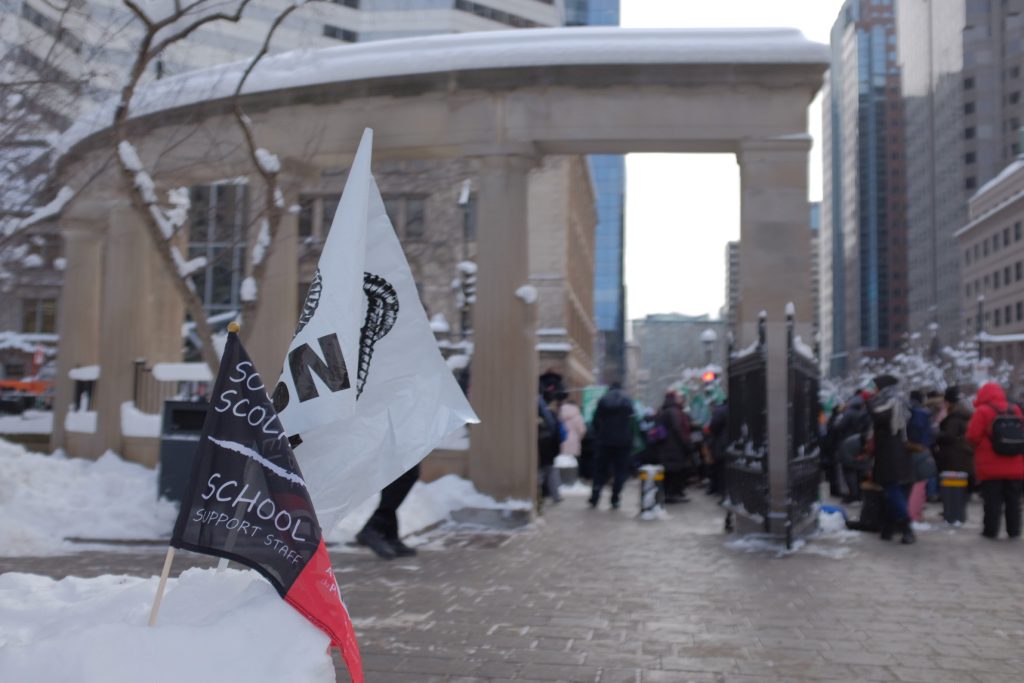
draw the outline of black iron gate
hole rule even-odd
[[[759,320],[757,340],[747,348],[730,354],[728,375],[729,397],[728,445],[726,449],[725,484],[726,529],[732,531],[735,516],[742,516],[759,526],[768,534],[771,530],[771,483],[768,450],[768,407],[766,321],[763,312]],[[792,311],[787,311],[787,441],[785,510],[779,511],[785,518],[785,535],[787,547],[791,547],[796,536],[815,527],[819,494],[820,468],[819,437],[819,378],[815,352],[796,335]]]
[[[770,507],[769,471],[767,453],[767,361],[765,344],[766,322],[763,315],[758,322],[758,339],[748,347],[737,352],[730,351],[728,375],[729,418],[728,423],[728,445],[726,449],[724,505],[727,511],[726,530],[732,531],[734,515],[741,515],[763,526],[767,533]]]

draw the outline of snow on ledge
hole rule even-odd
[[[69,378],[76,381],[96,381],[100,376],[100,365],[89,365],[71,369],[68,373]]]
[[[161,426],[161,416],[157,414],[150,414],[140,411],[135,405],[133,401],[126,401],[121,404],[121,425],[122,435],[126,437],[154,438],[160,436]]]
[[[492,69],[590,65],[779,64],[829,64],[829,47],[809,40],[797,29],[779,28],[710,29],[625,29],[618,27],[574,27],[494,31],[438,35],[335,46],[313,50],[301,49],[263,58],[246,82],[243,95],[331,83],[424,74]],[[132,116],[139,116],[199,102],[230,98],[249,59],[154,81],[138,89],[131,103]],[[116,102],[116,97],[80,119],[55,144],[60,156],[78,141],[110,126]]]
[[[64,425],[66,431],[80,433],[96,433],[97,425],[97,413],[94,411],[75,411],[71,410],[66,414]]]
[[[182,381],[203,382],[209,382],[213,380],[213,376],[208,366],[201,362],[183,362],[175,363],[167,362],[165,363],[156,363],[152,369],[153,376],[156,380],[164,382]]]

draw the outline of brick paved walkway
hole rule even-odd
[[[548,507],[535,529],[514,533],[493,533],[464,528],[432,531],[416,558],[383,563],[359,549],[334,552],[335,567],[359,633],[369,683],[469,683],[475,681],[581,681],[601,683],[781,683],[785,681],[917,681],[933,683],[1019,683],[1024,675],[1024,545],[979,538],[976,524],[954,531],[939,527],[920,533],[918,545],[907,548],[866,535],[844,534],[813,541],[794,554],[754,549],[721,534],[721,512],[699,492],[692,504],[672,506],[670,520],[643,523],[635,518],[635,481],[621,511],[587,510],[584,498],[570,497],[558,507]],[[109,572],[157,574],[164,550],[153,548],[123,552],[89,552],[63,558],[0,558],[0,570],[87,575]]]

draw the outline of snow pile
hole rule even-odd
[[[0,434],[51,434],[53,429],[53,412],[29,409],[18,415],[8,415],[0,416]]]
[[[158,579],[108,575],[89,579],[71,577],[58,581],[35,575],[10,573],[0,576],[0,668],[7,681],[77,681],[81,683],[119,683],[207,680],[244,683],[273,680],[307,682],[335,680],[334,666],[327,652],[328,637],[282,600],[265,579],[254,571],[189,569],[169,582],[156,627],[146,626]]]
[[[452,511],[464,508],[500,509],[530,509],[533,504],[528,501],[510,501],[499,503],[492,498],[476,491],[472,483],[455,475],[448,475],[429,483],[417,482],[406,499],[398,510],[399,532],[404,535],[429,528],[448,519]],[[349,542],[363,526],[379,503],[378,494],[357,508],[335,527],[324,535],[329,542]]]
[[[157,499],[157,472],[123,460],[109,451],[96,461],[66,457],[60,453],[49,456],[26,452],[22,447],[0,440],[0,522],[0,556],[20,556],[62,553],[81,548],[62,539],[69,538],[139,540],[168,539],[177,513],[177,504]],[[453,511],[465,508],[506,509],[529,509],[529,501],[498,502],[476,490],[471,482],[454,475],[448,475],[430,483],[417,482],[397,513],[402,534],[413,533],[445,521]],[[323,535],[329,541],[347,543],[365,523],[379,502],[377,494]]]
[[[143,539],[168,538],[177,512],[175,503],[157,500],[157,473],[140,465],[128,463],[109,451],[96,461],[68,458],[59,453],[49,456],[27,452],[22,447],[0,440],[0,547],[0,556],[53,554],[70,551],[75,547],[63,539],[71,537],[117,539]]]

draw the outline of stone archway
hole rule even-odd
[[[446,36],[331,48],[316,54],[287,54],[266,60],[242,102],[260,141],[282,159],[286,185],[297,186],[321,169],[347,165],[366,125],[375,128],[375,159],[475,158],[479,165],[479,212],[483,219],[477,243],[480,272],[476,307],[473,403],[484,423],[473,430],[469,473],[477,487],[497,497],[530,498],[535,488],[535,315],[530,305],[516,298],[515,290],[527,282],[527,173],[544,155],[643,152],[720,152],[735,154],[741,169],[741,344],[754,338],[758,311],[769,311],[769,337],[784,334],[783,310],[792,301],[806,337],[810,322],[807,184],[807,107],[820,86],[828,60],[827,47],[808,42],[795,30],[694,31],[690,30],[556,29]],[[81,187],[86,177],[96,176],[63,213],[61,224],[69,238],[67,285],[61,310],[60,378],[73,366],[98,363],[103,366],[101,409],[116,412],[128,384],[124,366],[171,324],[112,282],[98,283],[98,275],[112,264],[146,256],[130,210],[108,208],[119,201],[119,177],[102,167],[109,155],[110,130],[86,125],[71,134],[60,172],[63,183]],[[132,125],[142,158],[153,162],[157,181],[172,187],[249,173],[248,159],[232,134],[230,90],[232,65],[186,79],[162,80],[145,92]],[[284,287],[263,301],[257,323],[262,346],[252,353],[281,358],[292,328],[272,321],[294,318],[295,290]],[[787,429],[782,404],[769,406],[770,448],[784,457]],[[269,265],[283,281],[297,282],[294,247],[275,250]],[[100,343],[96,320],[112,325],[117,319],[125,337],[109,349]],[[58,392],[57,413],[67,410],[70,390]],[[159,297],[161,275],[149,273],[153,295]],[[784,372],[769,370],[769,382],[785,383]],[[114,433],[101,419],[100,440]],[[317,72],[302,71],[313,58]],[[296,229],[292,218],[282,232]]]

